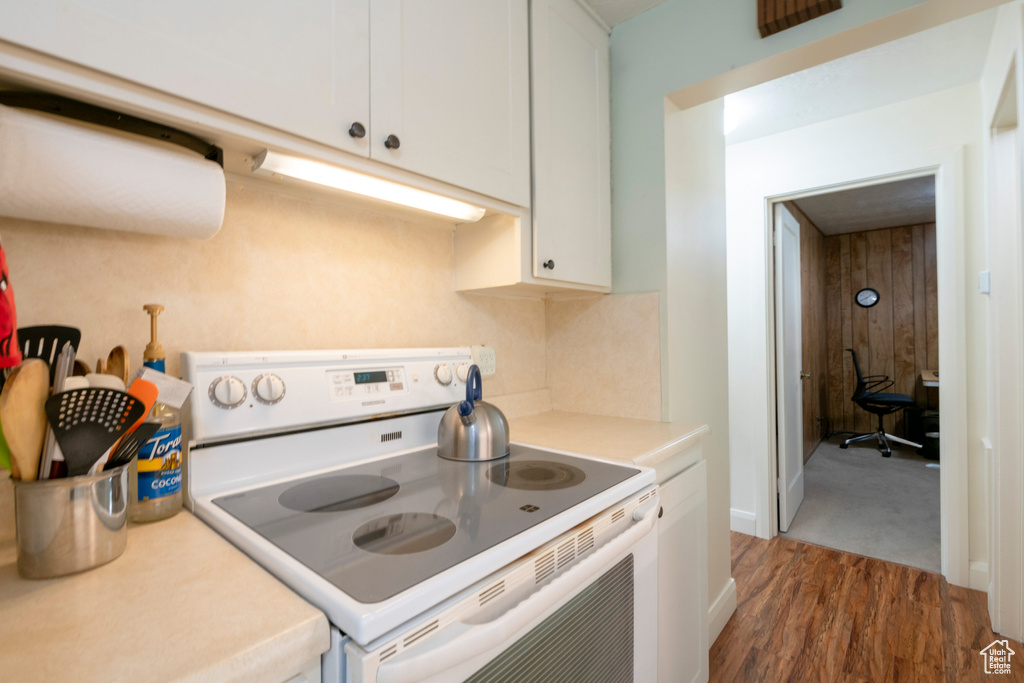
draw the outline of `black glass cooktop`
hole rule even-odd
[[[213,503],[361,603],[378,603],[534,526],[635,475],[637,468],[514,446],[509,457],[482,463],[455,462],[437,458],[435,449],[422,450],[214,499]]]

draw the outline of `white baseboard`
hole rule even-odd
[[[969,565],[969,587],[972,589],[987,592],[989,588],[989,570],[987,562],[979,561],[972,561]]]
[[[713,645],[737,607],[737,591],[734,578],[730,577],[727,583],[717,597],[709,607],[708,624],[709,646]]]
[[[730,509],[730,527],[732,531],[749,535],[756,536],[756,518],[754,513],[735,509]]]

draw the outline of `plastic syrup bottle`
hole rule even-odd
[[[158,401],[154,405],[148,420],[160,422],[161,426],[152,438],[143,445],[129,468],[129,518],[134,522],[151,522],[171,517],[182,509],[182,440],[180,410]],[[149,304],[144,306],[151,318],[151,339],[144,350],[144,366],[165,373],[165,356],[162,346],[157,340],[157,317],[163,309],[163,305]]]

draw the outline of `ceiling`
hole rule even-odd
[[[935,189],[934,176],[927,176],[807,197],[794,201],[797,205],[825,236],[894,227],[931,223],[935,221]]]
[[[982,71],[998,8],[982,12],[732,94],[725,97],[726,117],[737,126],[726,135],[726,144],[730,145],[895,103],[977,81]]]
[[[586,0],[587,4],[594,10],[609,27],[613,27],[649,10],[663,3],[667,0]]]

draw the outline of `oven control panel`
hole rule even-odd
[[[385,415],[419,412],[451,406],[463,399],[471,354],[468,348],[279,352],[183,352],[181,365],[184,378],[197,388],[190,402],[191,442],[202,444],[297,430],[306,427],[354,422]]]
[[[349,400],[385,394],[407,393],[408,389],[405,373],[405,368],[401,366],[373,368],[354,370],[327,371],[328,390],[333,400]]]

